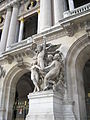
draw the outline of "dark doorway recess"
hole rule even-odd
[[[13,116],[12,120],[20,120],[18,119],[23,120],[25,120],[27,113],[28,115],[29,104],[28,97],[29,93],[33,92],[34,88],[34,86],[31,79],[30,80],[31,76],[31,73],[29,72],[25,74],[19,79],[19,80],[16,86],[16,90],[15,99],[13,107]]]
[[[89,59],[85,65],[83,73],[84,81],[85,95],[86,106],[87,116],[87,120],[90,120],[90,61]]]

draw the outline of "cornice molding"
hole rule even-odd
[[[14,0],[8,3],[2,7],[0,8],[0,12],[1,12],[9,8],[10,7],[11,7],[15,4],[19,3],[21,0]]]

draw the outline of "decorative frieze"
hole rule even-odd
[[[8,54],[8,56],[7,54],[5,58],[10,65],[13,61],[14,59],[14,57],[12,55]]]
[[[10,52],[5,52],[3,55],[4,60],[5,60],[9,63],[7,64],[12,64],[13,62],[17,62],[17,63],[19,67],[23,65],[24,59],[24,57],[28,57],[32,58],[34,55],[34,51],[36,48],[36,43],[33,43],[31,44],[25,48],[22,47],[22,49],[19,49],[16,51],[13,50],[13,52],[8,51]]]
[[[75,31],[74,24],[69,22],[67,22],[62,24],[61,24],[63,28],[66,32],[66,34],[70,37],[72,37],[73,36]]]
[[[17,62],[18,67],[22,66],[23,64],[23,58],[22,54],[19,54],[15,55]]]

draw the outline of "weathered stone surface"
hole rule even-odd
[[[40,92],[32,93],[28,95],[29,101],[29,112],[26,118],[26,120],[37,120],[35,119],[40,120],[63,120],[63,107],[62,103],[63,97],[60,93],[56,92],[53,92],[51,89],[50,91],[46,91]]]

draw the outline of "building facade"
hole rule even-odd
[[[33,52],[35,47],[33,43],[38,45],[43,44],[43,38],[45,35],[47,44],[57,45],[61,45],[59,49],[62,52],[64,60],[64,78],[66,85],[65,99],[62,102],[62,118],[56,119],[54,120],[90,120],[90,82],[89,80],[90,76],[89,72],[90,72],[90,0],[1,0],[0,3],[0,120],[24,120],[24,119],[28,113],[29,106],[28,103],[28,99],[27,95],[33,92],[34,88],[34,85],[31,80],[31,70],[30,70],[33,60]],[[40,120],[45,120],[44,118]]]

